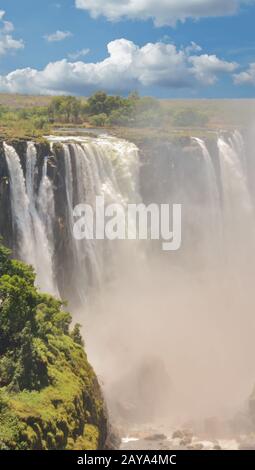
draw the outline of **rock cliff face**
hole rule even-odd
[[[187,136],[186,138],[157,140],[149,140],[145,141],[139,145],[141,166],[140,173],[140,182],[142,199],[148,204],[152,202],[162,203],[174,198],[176,203],[179,201],[176,198],[181,195],[180,189],[185,187],[185,193],[191,202],[198,203],[204,200],[204,194],[206,191],[203,170],[202,154],[198,147],[197,143]],[[212,139],[205,142],[215,164],[216,172],[219,173],[219,159],[216,139]]]

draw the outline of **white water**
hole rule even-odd
[[[198,138],[192,138],[197,143],[201,150],[204,165],[205,185],[207,191],[206,198],[206,212],[205,217],[202,222],[204,227],[205,237],[206,244],[204,249],[209,253],[213,253],[214,257],[216,254],[216,249],[219,253],[222,240],[222,212],[221,207],[219,186],[214,165],[208,149],[204,141]]]
[[[74,258],[76,287],[80,300],[85,305],[87,301],[89,284],[99,288],[108,274],[108,269],[111,270],[114,263],[115,250],[112,244],[105,240],[75,240],[72,234],[74,221],[73,212],[73,207],[78,204],[88,204],[95,208],[96,196],[104,196],[105,204],[115,202],[124,203],[138,201],[137,184],[139,166],[138,151],[135,145],[126,141],[104,136],[96,139],[86,138],[78,140],[72,137],[59,139],[63,143],[65,167],[65,183],[67,203],[67,219],[71,250]],[[49,137],[50,141],[54,142],[57,138]]]
[[[35,268],[37,284],[43,291],[57,295],[53,273],[53,262],[52,258],[53,250],[52,246],[53,242],[53,231],[52,227],[54,214],[53,207],[53,200],[49,201],[49,197],[52,196],[52,190],[50,182],[47,179],[46,175],[43,176],[39,193],[39,213],[36,206],[37,198],[35,190],[36,160],[37,158],[36,149],[33,143],[29,143],[27,147],[26,162],[26,179],[24,176],[20,160],[15,150],[11,147],[5,144],[5,154],[10,176],[11,190],[11,200],[13,224],[17,231],[18,246],[17,247],[19,257],[24,261],[30,264]],[[47,231],[50,237],[48,239]]]
[[[219,155],[220,159],[222,184],[224,201],[224,212],[229,221],[234,219],[234,223],[238,218],[249,217],[253,212],[253,208],[247,182],[247,179],[244,168],[244,164],[243,145],[238,144],[233,144],[233,142],[228,142],[221,137],[218,140]],[[238,148],[240,153],[237,152]]]
[[[33,250],[33,237],[31,223],[31,219],[29,211],[29,199],[27,194],[24,176],[19,157],[14,148],[4,143],[5,154],[10,176],[11,202],[13,226],[15,234],[16,234],[18,253],[21,259],[35,266],[35,254]]]
[[[37,204],[39,216],[45,228],[49,245],[50,254],[53,256],[54,250],[54,232],[53,228],[55,220],[55,206],[53,186],[51,181],[47,175],[48,159],[47,156],[44,160],[43,168],[42,177],[40,184],[38,193]]]
[[[128,409],[135,409],[137,391],[139,405],[142,410],[138,416],[148,422],[146,399],[155,408],[159,421],[174,418],[176,422],[195,417],[202,419],[215,414],[219,415],[242,405],[249,395],[255,378],[253,365],[254,343],[253,335],[254,327],[252,293],[253,269],[247,263],[248,258],[252,266],[254,247],[253,235],[247,238],[247,231],[254,234],[253,209],[247,179],[247,166],[244,143],[241,134],[236,132],[231,138],[219,137],[218,142],[220,171],[217,176],[209,150],[201,139],[194,139],[202,153],[203,177],[207,192],[205,201],[198,202],[197,213],[206,212],[204,232],[213,258],[215,257],[215,241],[224,231],[224,238],[220,240],[224,252],[228,252],[230,263],[225,267],[225,258],[217,259],[212,269],[212,261],[208,259],[205,269],[188,271],[182,261],[173,266],[170,258],[153,260],[150,253],[145,263],[141,262],[137,252],[130,250],[130,246],[104,240],[76,241],[72,235],[74,219],[73,207],[80,203],[94,204],[96,195],[104,195],[106,202],[137,202],[140,198],[137,188],[139,169],[138,149],[129,142],[105,136],[99,138],[49,137],[50,143],[61,142],[64,150],[63,155],[65,171],[66,219],[71,254],[74,260],[73,273],[77,294],[84,307],[76,316],[85,327],[86,347],[98,374],[106,383],[105,387],[118,405],[127,405]],[[52,261],[54,254],[53,222],[55,217],[53,187],[47,175],[47,159],[45,159],[38,195],[35,187],[36,175],[36,153],[33,144],[28,145],[26,183],[18,156],[12,147],[4,145],[10,176],[13,219],[19,241],[20,256],[35,266],[41,288],[50,278],[53,287]],[[162,399],[162,386],[153,385],[144,400],[140,378],[148,361],[153,364],[155,357],[158,371],[163,361],[176,388],[177,398],[168,393],[167,383]],[[87,300],[96,296],[95,307]],[[51,273],[48,279],[43,278],[46,272]],[[223,448],[231,444],[222,442]],[[185,194],[185,186],[179,189]],[[235,230],[238,223],[242,229]],[[223,195],[220,201],[220,186]],[[241,262],[237,256],[240,251]]]

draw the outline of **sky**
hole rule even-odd
[[[109,93],[126,95],[135,89],[142,95],[150,95],[162,98],[255,98],[255,0],[18,0],[0,0],[0,92],[8,93],[89,95],[99,89]]]

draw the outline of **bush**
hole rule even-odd
[[[194,109],[183,109],[181,110],[176,112],[173,118],[173,125],[177,126],[178,127],[204,127],[208,123],[209,119],[207,115],[201,112]]]
[[[33,127],[37,130],[42,130],[46,128],[48,126],[49,122],[47,118],[43,117],[42,117],[36,116],[38,117],[33,118],[32,123]]]
[[[62,303],[51,296],[39,292],[35,286],[35,275],[32,268],[18,261],[10,260],[10,252],[0,244],[0,449],[41,449],[45,450],[73,448],[82,449],[95,449],[102,445],[106,436],[106,418],[100,389],[95,375],[87,360],[83,347],[83,342],[78,324],[70,331],[71,316],[63,308]],[[90,425],[93,430],[88,441],[86,430],[90,429]]]
[[[100,113],[102,114],[95,115],[90,117],[89,120],[90,124],[96,127],[103,127],[105,124],[106,126],[107,116],[105,113]]]
[[[115,110],[125,107],[127,100],[119,96],[109,96],[104,92],[100,91],[92,95],[88,100],[88,110],[89,114],[93,116],[96,115],[105,114],[108,116]]]

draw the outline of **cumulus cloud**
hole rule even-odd
[[[213,85],[217,81],[217,77],[219,73],[230,73],[235,71],[238,66],[238,64],[234,62],[228,62],[220,59],[215,55],[204,54],[199,56],[193,56],[189,58],[190,63],[192,63],[193,67],[193,72],[195,76],[198,81],[208,85]]]
[[[50,63],[42,70],[28,68],[16,70],[4,76],[0,76],[0,91],[20,93],[63,94],[67,93],[78,94],[88,94],[97,89],[103,89],[109,92],[127,92],[135,88],[154,86],[170,88],[192,88],[203,85],[213,85],[221,73],[230,73],[236,69],[237,64],[219,59],[216,55],[199,54],[200,47],[192,45],[188,48],[177,49],[174,44],[156,43],[148,43],[141,48],[131,41],[124,39],[119,39],[108,43],[108,57],[102,61],[94,63],[81,61],[71,62],[65,59]]]
[[[246,71],[244,71],[238,74],[234,74],[234,83],[238,85],[246,84],[255,86],[255,63],[251,63]]]
[[[152,18],[156,26],[169,25],[174,26],[178,20],[183,22],[188,18],[198,19],[204,17],[213,17],[231,15],[236,13],[242,5],[255,3],[255,0],[75,0],[76,8],[83,9],[89,11],[92,17],[96,18],[101,15],[105,16],[109,21],[116,21],[124,18],[146,20]]]
[[[83,49],[82,49],[78,51],[71,53],[68,54],[68,57],[73,60],[76,60],[89,54],[90,50],[89,48],[85,48]]]
[[[46,41],[51,42],[59,42],[64,40],[67,38],[72,36],[72,33],[69,31],[63,31],[57,30],[57,31],[51,34],[45,35],[44,38]]]
[[[8,52],[12,52],[24,48],[24,44],[23,40],[19,39],[20,40],[14,39],[11,33],[14,31],[14,25],[9,21],[5,21],[4,19],[5,15],[5,11],[1,10],[0,11],[0,56],[2,56],[8,53]]]

